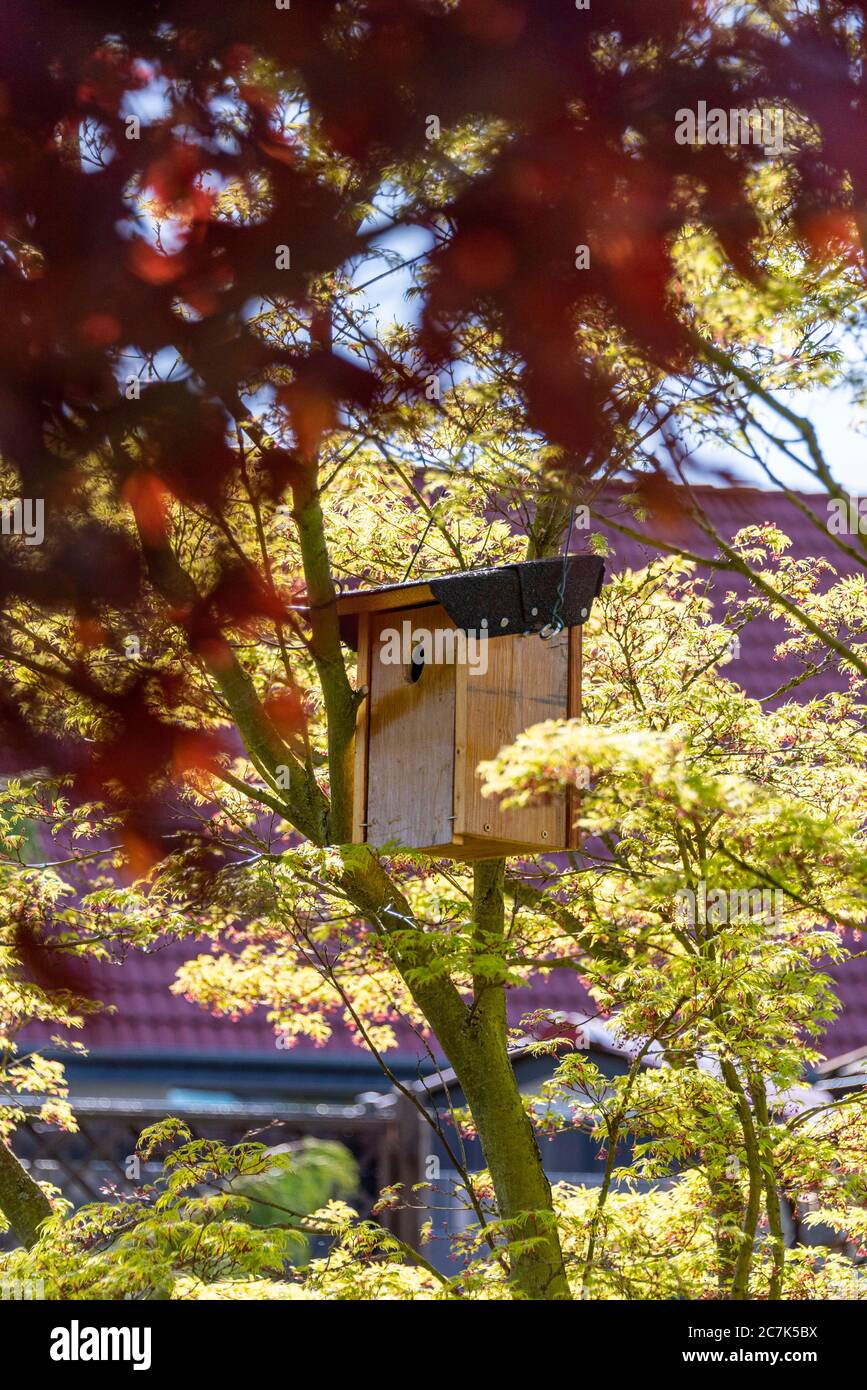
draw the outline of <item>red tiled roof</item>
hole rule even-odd
[[[182,962],[209,945],[188,942],[169,944],[148,954],[132,953],[120,967],[103,967],[93,972],[94,994],[114,1004],[117,1013],[100,1015],[89,1023],[82,1037],[91,1051],[183,1055],[224,1054],[229,1065],[233,1055],[275,1055],[274,1037],[261,1011],[234,1021],[217,1019],[168,991],[176,970]],[[726,541],[744,526],[772,521],[791,537],[794,556],[825,556],[842,573],[853,572],[856,566],[835,548],[824,528],[825,498],[799,494],[799,500],[811,508],[821,523],[817,529],[784,494],[750,488],[697,488],[711,521]],[[726,673],[752,695],[767,695],[796,673],[797,664],[775,660],[772,649],[784,636],[782,625],[759,619],[742,634],[739,662],[728,666]],[[838,971],[843,1012],[828,1032],[824,1048],[830,1057],[867,1043],[867,962],[852,962]],[[588,1002],[577,979],[557,970],[535,989],[511,991],[509,1005],[511,1022],[535,1008],[568,1011],[586,1010]],[[624,568],[640,568],[653,557],[654,549],[603,527],[593,527],[606,532],[616,552],[607,563],[608,574]],[[677,541],[701,556],[713,554],[713,543],[693,527],[677,533]],[[823,676],[801,686],[799,699],[842,686],[838,678]],[[749,586],[737,576],[725,574],[716,579],[717,601],[728,588],[744,596]],[[347,1035],[340,1031],[319,1055],[323,1057],[355,1050]],[[420,1056],[422,1049],[411,1028],[398,1027],[401,1051]],[[309,1059],[312,1045],[302,1042],[298,1049]],[[636,526],[625,512],[623,522]]]

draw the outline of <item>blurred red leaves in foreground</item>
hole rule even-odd
[[[130,476],[120,488],[121,496],[131,506],[139,532],[146,544],[157,545],[166,540],[167,511],[171,495],[162,480],[152,473],[139,472]]]
[[[784,40],[766,30],[714,31],[702,0],[597,0],[584,12],[563,0],[363,0],[350,11],[335,0],[306,0],[288,9],[169,0],[122,7],[113,0],[2,0],[0,67],[0,267],[4,326],[0,341],[0,455],[19,474],[22,496],[45,499],[47,529],[38,564],[2,539],[0,601],[24,597],[43,610],[70,612],[85,648],[104,640],[104,609],[135,613],[164,551],[172,498],[218,516],[241,466],[232,439],[247,397],[268,382],[285,417],[285,436],[263,454],[263,488],[273,503],[299,480],[329,432],[349,417],[374,434],[418,382],[405,370],[386,392],[369,364],[351,362],[314,334],[307,356],[251,330],[249,308],[277,296],[303,319],[315,318],[310,286],[366,254],[369,233],[358,208],[403,162],[437,162],[425,130],[432,112],[446,129],[498,120],[511,132],[476,169],[454,178],[452,199],[418,210],[417,223],[450,228],[433,253],[412,357],[433,364],[454,360],[460,328],[476,316],[495,328],[518,361],[527,424],[564,449],[569,468],[590,471],[607,456],[613,434],[612,380],[582,339],[582,323],[602,322],[669,374],[688,368],[695,348],[672,285],[671,244],[686,221],[710,226],[739,274],[758,277],[751,247],[758,224],[745,190],[762,149],[676,143],[675,112],[706,102],[726,109],[778,102],[805,111],[815,129],[790,141],[792,229],[814,259],[843,248],[854,260],[867,190],[867,113],[861,76],[864,20],[860,4],[839,3],[827,24],[793,15]],[[13,688],[2,693],[5,732],[53,765],[72,765],[89,791],[110,775],[122,796],[134,799],[155,772],[207,764],[212,751],[154,715],[140,684],[123,694],[94,688],[74,669],[69,682],[102,705],[117,734],[87,754],[35,738]],[[227,544],[225,567],[206,594],[172,603],[193,650],[214,667],[232,662],[223,627],[287,618],[272,584],[238,564]],[[132,510],[139,538],[79,509],[82,466],[99,450],[119,510]],[[288,87],[301,93],[324,147],[316,152],[282,120],[281,99]],[[230,185],[268,190],[253,216],[219,214],[218,191]],[[142,363],[166,351],[185,366],[176,378],[132,389]],[[676,524],[670,493],[651,480],[645,499]],[[299,730],[304,713],[289,705],[273,712],[278,727]],[[224,103],[231,98],[241,116],[226,136]],[[592,247],[589,266],[576,270],[576,245]],[[166,244],[153,231],[157,217],[166,218]]]

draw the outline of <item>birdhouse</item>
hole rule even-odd
[[[342,637],[358,653],[358,685],[368,690],[357,717],[353,842],[407,848],[444,858],[474,859],[562,850],[575,846],[569,793],[529,807],[505,809],[494,799],[484,798],[476,768],[530,726],[552,718],[578,716],[581,709],[581,628],[602,585],[604,563],[596,556],[584,555],[515,564],[343,594],[337,601]]]

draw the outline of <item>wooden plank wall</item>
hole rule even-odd
[[[488,644],[488,669],[484,675],[469,673],[466,667],[459,668],[456,728],[456,828],[459,833],[547,848],[562,848],[565,843],[565,798],[556,797],[544,804],[504,811],[496,799],[484,798],[475,768],[480,761],[494,757],[503,746],[512,742],[520,732],[544,720],[565,716],[569,686],[568,635],[565,631],[546,641],[535,634],[492,639]]]
[[[410,682],[408,667],[383,663],[382,629],[394,627],[399,631],[405,617],[432,632],[438,626],[454,627],[440,604],[423,608],[370,614],[370,681],[367,771],[367,841],[377,847],[392,841],[410,848],[426,848],[451,842],[453,830],[453,757],[455,714],[455,677],[458,667],[441,663],[426,665],[417,683]]]

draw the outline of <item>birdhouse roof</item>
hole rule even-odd
[[[557,617],[558,592],[563,583],[563,595],[558,614],[563,627],[579,626],[586,620],[604,579],[604,563],[599,556],[582,554],[451,573],[418,581],[350,591],[339,596],[337,606],[343,640],[354,649],[358,638],[359,614],[441,604],[457,628],[473,632],[486,630],[490,638],[542,630]]]

